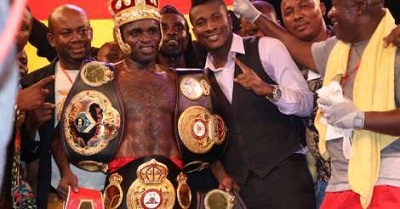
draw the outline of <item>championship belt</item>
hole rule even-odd
[[[69,187],[68,192],[68,196],[63,208],[68,209],[76,208],[77,209],[105,209],[103,197],[100,191],[95,190],[87,188],[80,187],[78,192],[76,192],[72,191],[71,187]]]
[[[185,163],[185,171],[189,173],[196,170],[201,170],[208,166],[208,163],[212,162],[219,158],[225,149],[227,129],[223,120],[219,115],[212,114],[212,110],[210,94],[210,85],[202,69],[184,69],[180,68],[176,70],[178,77],[178,86],[179,90],[178,99],[178,113],[177,130],[179,138],[179,147],[182,154],[182,158]]]
[[[185,174],[180,171],[173,162],[166,158],[159,156],[151,156],[138,159],[126,165],[108,176],[108,182],[104,191],[105,207],[112,209],[166,209],[181,208],[186,209],[190,207],[191,201],[191,191],[186,182],[187,179]]]
[[[114,77],[114,66],[107,63],[93,61],[87,63],[83,66],[70,91],[67,98],[62,112],[60,124],[62,141],[70,162],[85,170],[92,171],[101,171],[105,172],[107,169],[106,163],[111,161],[118,147],[122,133],[123,133],[124,115],[121,98]]]

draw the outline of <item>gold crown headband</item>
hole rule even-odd
[[[114,19],[115,27],[119,27],[127,23],[142,19],[153,19],[159,21],[160,19],[160,14],[158,10],[158,4],[157,0],[111,0],[108,4],[109,11],[113,15]]]

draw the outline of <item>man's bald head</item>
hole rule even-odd
[[[68,4],[55,8],[49,17],[49,32],[47,36],[48,41],[51,46],[55,47],[60,62],[68,69],[79,69],[81,63],[84,58],[89,56],[92,38],[92,28],[90,27],[90,23],[85,11],[81,8],[77,6]]]
[[[60,18],[65,16],[66,13],[74,13],[83,16],[87,19],[87,15],[85,11],[81,8],[75,5],[70,4],[66,4],[59,7],[55,8],[49,16],[48,21],[49,32],[52,33],[53,33],[54,29],[54,25]]]
[[[333,24],[333,29],[337,38],[342,41],[349,43],[354,43],[367,40],[372,36],[385,14],[384,1],[385,0],[335,0],[332,3],[332,8],[329,12],[328,15],[331,20]]]

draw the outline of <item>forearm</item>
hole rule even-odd
[[[394,110],[383,112],[365,112],[365,116],[364,129],[384,134],[396,136],[400,136],[400,108]]]
[[[221,182],[225,177],[229,177],[229,176],[225,170],[223,165],[219,160],[214,162],[209,166],[210,170],[213,174],[215,178],[216,178],[218,182]]]
[[[60,171],[61,176],[63,176],[68,173],[72,172],[70,169],[69,164],[70,164],[67,156],[65,151],[62,146],[61,141],[59,134],[56,134],[56,135],[53,139],[51,147],[51,150],[57,165]],[[57,133],[58,133],[57,129],[56,132]]]
[[[311,115],[313,108],[313,97],[311,92],[307,89],[296,91],[294,91],[290,89],[286,89],[282,86],[282,98],[276,102],[274,102],[277,106],[280,112],[286,115],[294,115],[302,117],[307,117]]]
[[[313,60],[311,51],[311,47],[312,43],[303,41],[299,39],[287,31],[282,27],[273,21],[265,15],[261,15],[253,22],[258,25],[261,31],[266,35],[277,39],[284,43],[284,44],[296,62],[316,72],[317,72],[316,67]]]

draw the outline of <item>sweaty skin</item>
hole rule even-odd
[[[176,78],[174,73],[159,66],[153,71],[129,69],[124,65],[118,65],[116,77],[125,107],[126,123],[124,135],[118,152],[116,158],[133,157],[135,158],[150,155],[159,155],[167,157],[179,157],[180,159],[176,143],[174,131],[174,114],[176,95],[176,86],[175,82]]]

